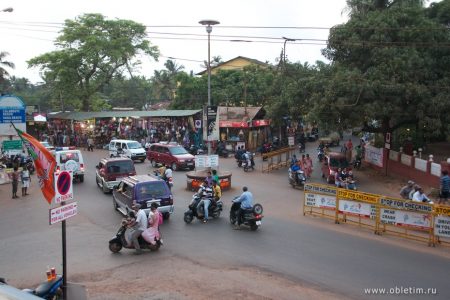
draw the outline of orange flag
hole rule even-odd
[[[55,197],[54,178],[54,173],[56,165],[56,161],[55,158],[40,142],[30,135],[18,129],[13,125],[19,136],[22,140],[27,148],[28,152],[31,156],[34,162],[37,174],[39,185],[44,196],[48,203],[51,204],[54,197]]]

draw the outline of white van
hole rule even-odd
[[[80,183],[84,181],[85,166],[84,162],[83,157],[80,150],[77,150],[73,147],[59,147],[55,149],[54,154],[57,165],[56,168],[56,172],[64,171],[64,170],[73,172],[73,180],[78,179]]]
[[[139,160],[142,162],[144,162],[146,158],[146,151],[139,142],[131,140],[122,140],[116,139],[118,140],[111,140],[109,144],[109,153],[110,157],[124,156],[129,158],[133,160]],[[122,153],[117,153],[119,148],[122,149]]]

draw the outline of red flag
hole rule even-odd
[[[54,183],[54,173],[56,165],[56,161],[55,158],[40,142],[30,135],[14,127],[17,132],[19,136],[24,142],[29,154],[31,155],[34,162],[37,174],[39,185],[44,196],[50,205],[55,196]]]

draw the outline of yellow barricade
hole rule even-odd
[[[330,185],[307,183],[304,189],[303,215],[314,215],[327,218],[334,219],[336,224],[343,222],[355,224],[373,229],[375,234],[392,234],[416,241],[427,242],[429,246],[441,245],[450,246],[450,206],[435,205],[379,195],[339,188]]]
[[[289,165],[291,158],[295,151],[295,147],[286,147],[288,148],[283,148],[278,150],[262,154],[262,172],[269,172],[273,170],[282,168],[283,167],[289,166]]]
[[[327,185],[321,184],[307,183],[304,187],[304,194],[303,215],[309,214],[312,215],[316,215],[336,220],[336,202],[337,188]]]
[[[447,246],[450,246],[450,206],[435,205],[433,213],[434,213],[434,228],[433,245],[440,244]]]
[[[429,246],[433,245],[433,205],[429,204],[396,198],[382,196],[380,199],[380,233],[388,233],[414,240],[427,242]]]
[[[336,203],[337,209],[337,214],[336,223],[344,222],[353,223],[362,226],[368,227],[374,230],[374,233],[378,233],[379,215],[378,202],[380,195],[371,194],[362,192],[338,188]],[[342,219],[338,217],[342,215]]]

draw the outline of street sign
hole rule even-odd
[[[74,199],[73,198],[73,194],[72,177],[73,176],[72,172],[64,171],[61,172],[55,175],[55,203],[59,203]]]
[[[195,120],[195,128],[200,129],[202,126],[202,121],[200,120]]]
[[[49,221],[50,225],[60,222],[76,215],[77,213],[77,202],[74,202],[58,207],[49,210]]]
[[[14,150],[22,150],[22,141],[20,140],[4,140],[2,143],[2,145],[3,151]]]
[[[218,155],[209,155],[211,156],[203,155],[196,155],[195,158],[195,164],[196,168],[200,168],[217,167],[219,166],[219,159]]]

